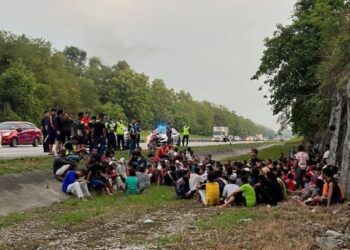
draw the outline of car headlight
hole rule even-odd
[[[9,132],[4,133],[2,135],[3,137],[10,136],[11,133]]]

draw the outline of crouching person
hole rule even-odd
[[[55,177],[58,181],[62,182],[67,172],[74,170],[77,168],[77,165],[75,161],[70,160],[65,157],[66,155],[66,150],[62,149],[59,153],[59,155],[54,159],[53,168],[53,173]]]
[[[85,176],[85,171],[83,170],[79,170],[77,171],[69,171],[65,177],[62,184],[62,191],[65,193],[72,194],[76,196],[80,199],[83,199],[91,197],[91,195],[88,189],[87,182],[86,180],[80,178]]]
[[[256,196],[254,188],[249,184],[248,180],[248,176],[242,176],[241,178],[242,184],[238,190],[228,195],[228,196],[225,201],[225,204],[220,207],[227,207],[233,204],[244,205],[248,207],[252,207],[256,205]]]

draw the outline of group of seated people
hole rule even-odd
[[[219,206],[223,208],[233,205],[243,205],[249,207],[255,206],[257,204],[266,204],[270,206],[274,206],[291,196],[306,205],[311,206],[322,205],[327,207],[344,202],[345,198],[344,192],[338,183],[338,168],[327,164],[327,159],[319,159],[316,157],[310,158],[304,149],[304,146],[300,146],[298,153],[292,155],[288,159],[282,154],[278,160],[274,161],[271,160],[263,161],[258,158],[258,150],[254,149],[251,150],[251,160],[242,162],[229,162],[225,164],[211,160],[211,157],[207,157],[201,162],[192,161],[178,165],[175,161],[175,168],[170,168],[170,174],[174,176],[177,197],[185,199],[196,198],[204,205],[209,206]]]
[[[77,149],[73,138],[60,152],[54,161],[53,172],[58,181],[62,181],[62,192],[73,194],[80,198],[87,198],[91,196],[89,190],[99,190],[109,195],[121,190],[130,194],[140,194],[153,183],[160,185],[173,186],[178,199],[196,199],[206,206],[219,206],[223,208],[235,205],[243,205],[251,208],[257,204],[265,204],[274,206],[286,199],[289,194],[296,197],[307,205],[321,205],[330,206],[344,201],[344,195],[337,181],[338,168],[331,166],[324,162],[309,158],[303,147],[299,147],[299,152],[291,155],[288,159],[282,154],[278,160],[274,161],[270,160],[265,161],[258,159],[258,150],[251,149],[251,161],[222,163],[212,159],[211,154],[204,158],[196,157],[191,148],[182,151],[170,144],[161,146],[156,153],[144,156],[141,148],[135,149],[130,155],[128,161],[123,158],[116,160],[112,152],[107,150],[102,156],[97,148],[93,148],[88,157],[84,169],[78,170],[79,161],[83,158],[84,149]]]
[[[138,194],[143,192],[151,184],[151,180],[148,174],[146,174],[146,167],[142,164],[135,164],[130,165],[132,157],[131,156],[128,164],[124,158],[117,160],[113,157],[113,152],[107,150],[102,156],[97,148],[93,148],[86,161],[84,168],[79,168],[79,161],[84,158],[78,154],[69,155],[66,149],[62,149],[54,160],[53,169],[53,173],[56,179],[62,182],[62,191],[66,193],[75,195],[79,198],[83,199],[92,197],[89,190],[100,191],[108,195],[112,195],[119,190],[123,191],[129,194]],[[78,159],[80,160],[72,160],[72,158]]]

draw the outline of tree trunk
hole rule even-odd
[[[331,165],[335,165],[340,162],[339,155],[340,151],[339,150],[341,146],[341,141],[343,141],[341,137],[341,131],[342,119],[344,116],[343,111],[344,113],[344,104],[346,104],[346,100],[342,90],[337,90],[335,94],[334,103],[332,108],[330,122],[329,126],[331,130],[330,150],[330,154],[328,160],[328,164]]]
[[[350,125],[349,127],[350,121],[350,80],[347,85],[346,92],[346,100],[347,104],[346,121],[347,126],[346,131],[346,136],[344,140],[343,148],[342,153],[341,174],[341,183],[342,187],[346,194],[347,198],[350,198]]]

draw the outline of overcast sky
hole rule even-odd
[[[89,56],[99,56],[105,64],[113,64],[120,60],[126,60],[137,72],[143,72],[152,78],[162,78],[168,86],[177,90],[183,89],[191,93],[196,100],[206,100],[229,107],[240,115],[247,117],[260,124],[277,129],[276,118],[272,116],[271,108],[266,104],[267,100],[263,98],[264,92],[257,91],[261,83],[249,80],[257,69],[263,50],[263,39],[274,31],[277,23],[289,23],[291,13],[295,1],[291,0],[29,0],[0,0],[0,29],[20,34],[24,33],[32,37],[40,37],[50,41],[56,49],[62,49],[68,45],[74,45],[86,50]]]

